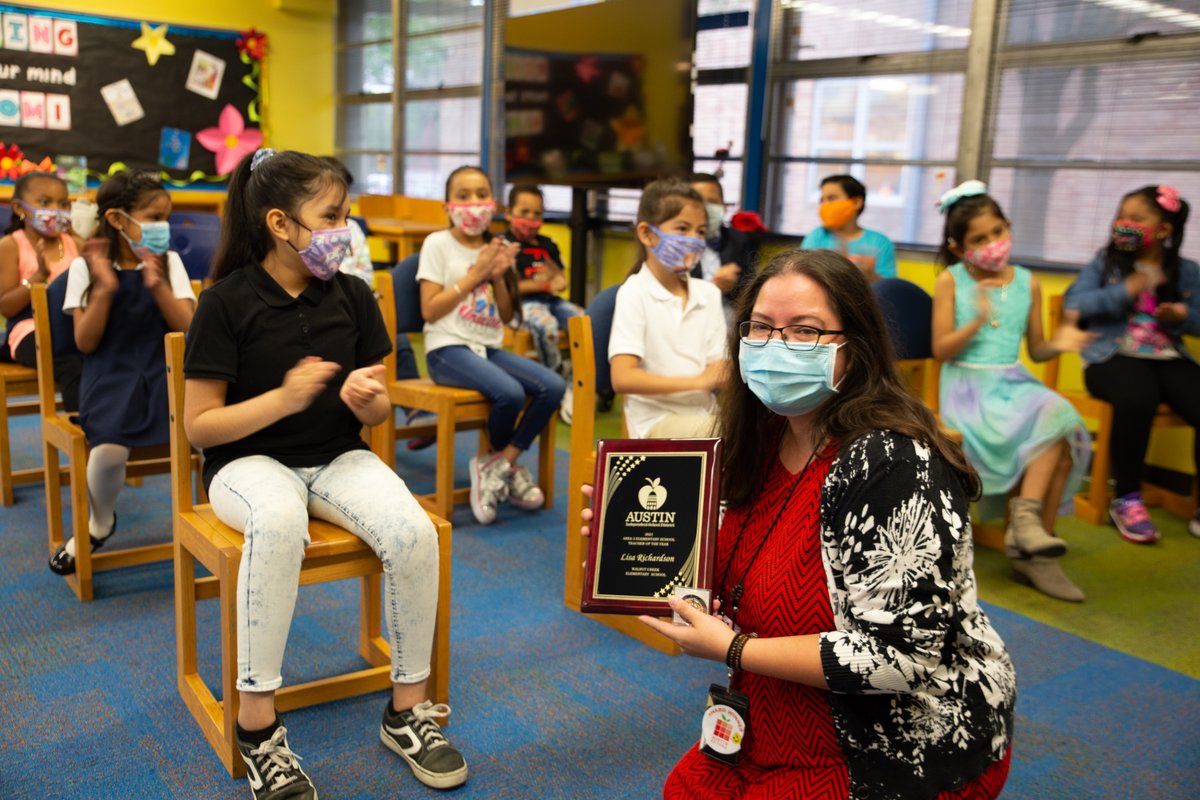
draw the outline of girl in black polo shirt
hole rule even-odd
[[[217,517],[246,536],[238,583],[238,740],[256,799],[317,796],[289,745],[274,706],[311,515],[348,529],[369,544],[383,562],[385,602],[392,649],[392,699],[384,713],[380,739],[403,758],[421,782],[439,789],[462,785],[468,768],[460,753],[445,740],[433,718],[449,714],[449,708],[425,700],[437,601],[438,568],[436,530],[399,477],[366,448],[359,434],[363,425],[377,425],[391,413],[380,362],[391,348],[372,292],[360,279],[337,271],[349,245],[347,187],[337,171],[311,155],[265,149],[243,159],[231,177],[220,246],[214,264],[214,285],[203,294],[187,340],[185,426],[192,443],[204,449],[204,482]]]

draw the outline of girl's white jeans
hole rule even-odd
[[[398,683],[417,683],[429,677],[438,590],[438,541],[435,527],[399,477],[369,450],[355,450],[343,454],[324,466],[292,469],[269,457],[258,455],[237,459],[220,469],[211,482],[209,497],[214,512],[221,521],[245,534],[237,587],[238,691],[269,692],[282,686],[282,660],[296,602],[299,574],[308,540],[309,515],[341,526],[363,540],[380,558],[383,568],[383,595],[391,649],[391,681]]]

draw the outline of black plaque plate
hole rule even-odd
[[[622,439],[599,441],[592,524],[581,610],[591,613],[670,615],[668,599],[677,586],[711,589],[719,501],[720,439]]]

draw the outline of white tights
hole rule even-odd
[[[91,449],[87,465],[87,482],[89,501],[89,533],[98,539],[104,539],[112,529],[117,496],[126,478],[126,467],[130,452],[130,448],[116,444],[99,444]],[[73,538],[66,543],[66,550],[70,555],[75,556],[75,542]]]

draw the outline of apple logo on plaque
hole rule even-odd
[[[640,504],[645,510],[652,511],[661,508],[665,503],[667,496],[667,489],[661,485],[661,478],[646,478],[647,485],[642,487],[638,494],[638,499]]]

